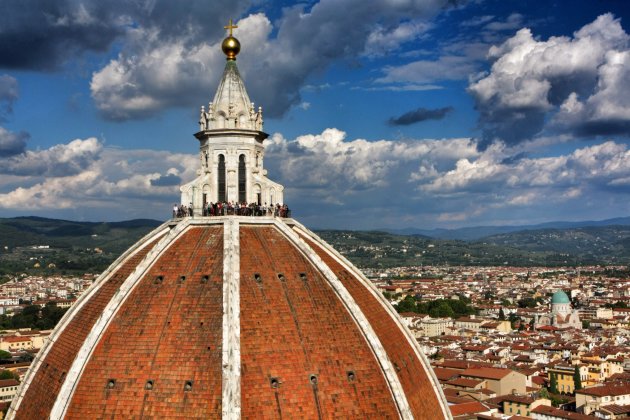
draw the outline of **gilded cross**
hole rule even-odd
[[[238,27],[237,25],[233,25],[233,21],[230,18],[228,26],[225,26],[224,29],[228,29],[229,31],[229,36],[232,36],[233,34],[233,29],[239,28]]]

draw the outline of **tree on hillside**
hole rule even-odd
[[[18,375],[15,373],[8,370],[3,370],[0,370],[0,380],[12,379],[19,380],[19,375]]]
[[[557,385],[557,381],[556,374],[552,373],[550,373],[550,382],[549,391],[554,394],[557,394],[558,392]]]
[[[545,388],[541,388],[538,394],[539,398],[549,399],[550,398],[549,391]]]
[[[504,320],[506,319],[505,314],[505,313],[502,307],[501,307],[499,311],[498,318],[500,320]]]
[[[582,385],[581,380],[579,367],[577,364],[574,369],[573,379],[574,381],[574,388],[575,390],[579,390],[582,389]]]
[[[537,300],[531,297],[527,297],[517,301],[518,306],[521,308],[533,308],[537,306]]]
[[[438,318],[440,317],[444,318],[449,317],[451,318],[455,316],[455,313],[453,309],[446,301],[441,301],[438,305],[434,307],[429,310],[429,315],[434,318]]]
[[[512,330],[518,328],[522,322],[522,319],[517,315],[513,312],[509,314],[508,319],[510,322]]]
[[[396,305],[396,309],[398,313],[411,312],[417,312],[416,301],[414,297],[409,295],[408,295]]]

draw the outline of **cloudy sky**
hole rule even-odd
[[[630,215],[630,7],[625,0],[307,0],[302,2],[257,0],[55,0],[0,0],[0,195],[0,217],[34,215],[75,220],[108,221],[138,218],[168,219],[180,185],[196,176],[198,143],[192,134],[197,130],[198,108],[212,99],[226,59],[220,49],[228,19],[234,18],[242,50],[237,61],[252,100],[263,107],[268,138],[265,164],[272,179],[285,185],[285,198],[297,218],[312,228],[368,229],[417,227],[421,228],[540,223],[557,220],[596,220]]]

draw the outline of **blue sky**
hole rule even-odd
[[[243,46],[237,62],[252,101],[264,108],[267,145],[265,164],[272,179],[285,185],[285,198],[299,220],[314,228],[374,229],[416,227],[420,228],[537,223],[558,220],[595,220],[630,215],[630,94],[630,9],[625,0],[506,1],[388,0],[251,1],[93,0],[0,0],[4,12],[0,17],[0,217],[35,215],[80,220],[166,219],[178,195],[178,185],[195,177],[198,108],[212,99],[225,62],[219,46],[231,17],[239,24],[235,33]]]

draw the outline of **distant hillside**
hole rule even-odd
[[[433,239],[425,236],[415,235],[397,235],[381,232],[325,231],[317,232],[326,240],[355,263],[363,267],[388,267],[410,265],[470,265],[556,266],[571,265],[616,264],[630,264],[630,226],[592,226],[572,229],[538,229],[490,236],[473,242],[458,240]]]
[[[488,236],[512,233],[527,230],[550,229],[567,229],[587,227],[598,227],[618,225],[630,226],[630,217],[624,217],[595,221],[586,221],[572,222],[560,221],[531,225],[484,226],[468,227],[453,229],[418,229],[414,228],[402,229],[384,229],[389,233],[405,235],[422,235],[437,239],[450,239],[470,241],[474,241]]]
[[[493,235],[474,241],[435,239],[420,235],[399,235],[383,232],[319,230],[320,236],[360,267],[387,267],[421,265],[443,265],[486,266],[501,265],[524,266],[552,266],[630,263],[630,226],[608,226],[604,225],[563,229],[538,229]],[[109,223],[79,222],[30,217],[0,219],[0,275],[19,272],[36,274],[100,272],[136,241],[162,222],[152,220],[137,220]]]
[[[528,230],[506,234],[494,235],[482,239],[476,243],[490,244],[498,246],[517,247],[522,250],[536,252],[554,252],[569,255],[576,259],[583,261],[599,261],[603,260],[608,262],[623,261],[627,262],[630,255],[630,226],[591,226],[582,228],[562,229],[550,229]]]
[[[48,245],[61,248],[84,247],[96,247],[113,252],[122,252],[142,236],[162,223],[156,220],[140,219],[121,222],[81,222],[33,217],[18,217],[14,218],[0,219],[0,248],[7,246],[11,248],[19,246]]]
[[[28,271],[34,273],[78,273],[102,271],[125,250],[147,233],[162,223],[154,220],[134,220],[122,222],[80,222],[33,217],[18,217],[14,218],[0,219],[0,274]],[[38,264],[40,268],[34,269]]]
[[[612,252],[609,246],[598,247],[597,251],[580,253],[564,252],[568,246],[561,247],[558,243],[553,247],[540,246],[535,249],[528,249],[516,240],[508,241],[509,234],[502,238],[505,244],[499,244],[492,241],[467,242],[463,241],[430,239],[425,237],[404,235],[396,235],[380,232],[328,231],[319,231],[319,235],[354,263],[361,267],[386,267],[432,265],[495,266],[500,265],[523,266],[553,266],[608,264],[628,264],[630,260],[630,252],[623,255],[616,250]],[[555,248],[563,250],[558,252]]]

